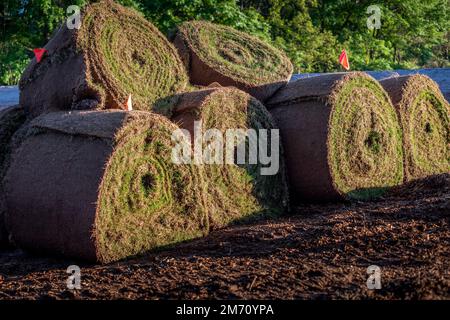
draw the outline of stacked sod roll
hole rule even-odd
[[[176,165],[171,160],[171,134],[177,127],[164,117],[150,113],[137,111],[75,111],[49,113],[33,120],[21,145],[13,154],[13,160],[5,178],[8,211],[6,222],[14,240],[20,247],[40,252],[49,252],[104,263],[114,261],[152,249],[169,245],[206,234],[208,230],[206,191],[199,165]]]
[[[47,52],[39,63],[33,59],[22,76],[19,86],[20,90],[20,103],[29,115],[33,117],[45,112],[67,109],[124,109],[128,98],[131,94],[134,110],[148,110],[151,105],[160,98],[182,91],[187,84],[188,76],[175,48],[155,27],[142,16],[133,10],[121,6],[113,1],[108,0],[88,5],[81,11],[81,29],[68,29],[65,22],[45,47]]]
[[[206,86],[211,83],[216,82],[224,86],[234,86],[249,93],[261,101],[265,101],[277,90],[288,82],[292,74],[293,68],[292,64],[284,53],[261,40],[255,37],[229,27],[202,21],[193,21],[180,24],[174,42],[189,73],[191,83]]]
[[[25,114],[23,109],[19,106],[12,106],[7,108],[0,110],[0,247],[6,246],[8,243],[8,235],[6,230],[4,217],[6,213],[6,202],[3,181],[4,176],[10,163],[10,157],[13,147],[12,138],[14,134],[25,122]]]
[[[278,92],[267,104],[280,129],[286,157],[286,162],[290,180],[292,202],[305,201],[329,201],[343,199],[369,199],[380,195],[389,187],[401,183],[403,179],[402,150],[402,133],[395,109],[392,105],[388,96],[378,82],[364,73],[343,73],[326,75],[292,82]]]
[[[250,161],[249,152],[256,156],[265,151],[258,146],[258,141],[253,139],[247,130],[254,130],[257,140],[261,134],[268,134],[264,143],[270,154],[272,133],[277,135],[278,131],[272,117],[263,104],[248,94],[238,89],[230,87],[214,87],[178,95],[175,102],[169,107],[162,108],[158,111],[169,117],[182,128],[188,131],[192,144],[196,144],[196,139],[201,138],[197,143],[202,145],[201,157],[209,192],[213,199],[215,210],[210,211],[210,224],[212,228],[223,227],[229,223],[245,219],[270,215],[277,215],[282,213],[288,208],[288,195],[285,168],[281,144],[274,145],[273,159],[277,164],[271,163],[275,171],[267,173],[264,168],[270,166],[261,162],[259,157],[256,163]],[[227,145],[226,136],[230,133],[229,129],[236,130],[242,130],[243,135],[237,135],[233,145]],[[243,147],[246,156],[244,161],[239,161],[235,153],[239,147]],[[215,135],[208,136],[207,131],[211,129],[218,130],[220,138]],[[233,157],[228,163],[226,149],[233,150]],[[214,145],[219,142],[220,151]],[[264,129],[266,133],[261,133],[260,129]]]
[[[390,96],[399,116],[403,131],[405,178],[407,181],[425,177],[429,175],[450,172],[450,106],[443,96],[437,84],[427,76],[421,75],[414,75],[392,78],[380,81],[381,84]]]

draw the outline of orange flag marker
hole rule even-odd
[[[350,67],[347,54],[345,49],[343,49],[339,57],[339,62],[343,67],[344,69],[349,70],[350,68]]]
[[[130,93],[127,101],[125,105],[127,111],[132,111],[133,109],[132,104],[132,100],[131,95]]]
[[[47,50],[42,48],[37,48],[32,51],[34,52],[37,62],[39,63],[41,61],[42,57]]]

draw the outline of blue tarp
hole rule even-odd
[[[0,86],[0,107],[18,104],[19,98],[19,91],[17,87],[18,86],[12,86],[8,87]]]

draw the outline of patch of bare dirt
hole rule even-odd
[[[213,232],[208,237],[180,245],[171,249],[104,266],[83,264],[75,261],[37,257],[18,251],[0,252],[0,299],[7,299],[192,299],[331,299],[450,299],[450,174],[445,174],[417,181],[395,189],[385,198],[375,202],[367,202],[325,205],[306,205],[295,209],[295,213],[276,220],[261,221],[245,225],[237,225]],[[66,267],[77,263],[81,268],[82,290],[67,290],[66,285]],[[382,290],[368,290],[366,283],[368,275],[366,271],[369,265],[380,266]]]

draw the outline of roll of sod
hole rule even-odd
[[[188,76],[175,48],[156,28],[139,14],[112,1],[104,1],[86,6],[81,14],[81,29],[68,29],[65,22],[45,47],[47,52],[39,63],[33,59],[22,76],[20,83],[20,103],[32,117],[47,111],[66,109],[123,109],[131,93],[134,110],[146,110],[157,100],[171,94],[182,91],[187,84]]]
[[[229,223],[264,216],[280,215],[288,209],[288,195],[284,162],[280,140],[272,140],[272,134],[279,136],[279,132],[272,132],[276,127],[270,114],[260,102],[246,93],[238,89],[230,87],[214,87],[178,95],[176,103],[171,107],[159,111],[171,117],[172,121],[188,132],[194,147],[191,159],[204,168],[205,175],[209,184],[207,190],[214,202],[210,207],[215,209],[210,212],[210,224],[212,228],[222,227]],[[261,154],[268,154],[258,143],[257,139],[270,151],[274,142],[272,160],[261,162]],[[234,140],[229,139],[235,130],[241,130],[242,134],[238,134]],[[238,152],[245,153],[245,159],[239,160]],[[257,157],[257,161],[251,161],[250,152]],[[232,157],[227,158],[227,148],[232,151]],[[196,148],[195,144],[202,147],[198,154]],[[270,167],[270,172],[266,171]]]
[[[287,83],[292,75],[293,65],[283,52],[255,37],[226,26],[214,24],[202,21],[190,21],[180,25],[174,42],[189,72],[191,83],[206,86],[214,82],[219,83],[224,86],[234,86],[249,93],[263,102],[272,95],[278,89]]]
[[[443,96],[438,86],[433,80],[426,76],[422,75],[414,75],[388,79],[384,80],[380,82],[391,98],[398,112],[403,131],[405,175],[406,181],[425,177],[429,175],[450,172],[450,109],[449,104]]]
[[[8,235],[6,231],[4,218],[6,211],[6,202],[3,184],[3,179],[6,171],[10,163],[10,155],[13,148],[12,145],[12,135],[22,126],[25,121],[25,114],[23,109],[19,106],[12,106],[4,109],[0,109],[0,247],[4,247],[8,245]]]
[[[304,201],[333,201],[343,199],[367,199],[379,196],[389,187],[401,183],[403,179],[402,152],[402,134],[397,116],[388,96],[378,82],[364,73],[343,73],[326,75],[292,82],[278,92],[267,104],[279,127],[285,151],[293,202]]]
[[[117,260],[146,251],[203,235],[208,231],[208,224],[204,185],[199,167],[192,165],[176,165],[171,160],[171,134],[177,127],[164,117],[147,112],[101,111],[75,111],[50,113],[34,119],[20,148],[13,153],[13,160],[5,178],[8,213],[6,222],[15,243],[26,249],[57,254],[104,263]]]

